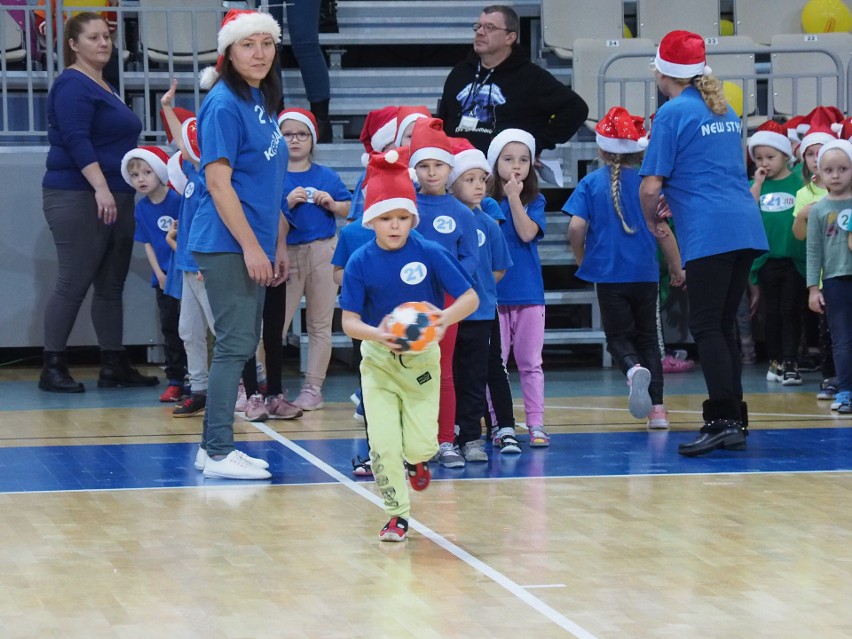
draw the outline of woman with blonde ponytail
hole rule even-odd
[[[695,442],[680,445],[679,453],[686,456],[702,455],[719,448],[738,450],[745,449],[748,419],[741,381],[741,363],[735,329],[736,311],[745,290],[753,259],[769,248],[759,210],[748,188],[742,144],[742,122],[726,104],[720,84],[706,64],[704,41],[700,35],[686,31],[672,31],[661,40],[654,63],[657,86],[669,100],[658,109],[654,121],[653,134],[639,172],[643,177],[640,192],[642,210],[649,229],[654,233],[662,217],[672,215],[678,232],[678,239],[688,279],[689,328],[696,343],[709,395],[703,406],[704,423]],[[658,213],[662,195],[669,206],[665,214]]]
[[[577,278],[595,283],[608,350],[628,380],[630,413],[637,419],[646,419],[649,429],[666,429],[669,423],[663,400],[663,376],[660,352],[657,346],[656,307],[659,279],[659,267],[657,261],[657,242],[645,223],[639,200],[640,177],[635,167],[641,163],[647,140],[643,118],[630,115],[623,107],[613,107],[597,125],[596,130],[599,153],[604,166],[583,178],[562,209],[570,216],[569,239],[578,265]],[[673,235],[667,234],[658,240],[667,260],[673,285],[682,285],[683,277],[678,250]]]

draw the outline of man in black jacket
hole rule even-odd
[[[475,36],[472,50],[465,60],[455,66],[446,79],[438,115],[444,122],[445,133],[452,136],[465,138],[485,153],[492,138],[503,129],[516,128],[528,131],[535,139],[537,150],[548,149],[568,140],[587,119],[588,107],[583,99],[545,70],[533,63],[517,43],[520,24],[517,13],[509,6],[492,5],[485,8],[474,26]]]

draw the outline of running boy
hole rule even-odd
[[[350,337],[361,340],[361,374],[364,403],[370,410],[369,433],[372,469],[390,519],[379,534],[382,541],[403,541],[407,533],[410,503],[403,462],[414,490],[424,490],[431,478],[427,462],[437,451],[437,428],[440,370],[440,353],[435,343],[418,354],[402,354],[385,327],[385,317],[402,302],[422,300],[436,307],[442,304],[446,292],[456,300],[445,310],[435,308],[439,339],[448,327],[472,313],[478,307],[478,298],[471,285],[471,279],[455,259],[438,244],[409,235],[418,220],[414,188],[406,167],[394,150],[384,155],[374,154],[368,166],[368,186],[362,223],[376,231],[376,239],[356,251],[346,265],[340,301],[343,329]]]

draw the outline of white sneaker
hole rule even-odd
[[[648,391],[651,381],[651,374],[649,370],[639,365],[635,365],[628,373],[629,399],[628,404],[629,410],[632,416],[637,419],[645,419],[649,414],[653,405]]]
[[[235,450],[224,458],[218,461],[208,456],[203,472],[204,477],[209,478],[217,478],[251,480],[270,479],[271,475],[268,471],[253,464],[245,459],[245,455]]]
[[[208,457],[205,449],[204,449],[199,446],[194,463],[195,470],[203,471],[207,461]]]
[[[253,465],[264,470],[269,468],[269,464],[265,460],[258,458],[254,458],[239,450],[235,448],[235,452],[241,457]]]

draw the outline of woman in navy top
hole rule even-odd
[[[151,386],[157,384],[157,377],[142,376],[130,366],[123,344],[122,295],[132,253],[134,230],[134,189],[122,179],[120,168],[123,155],[136,147],[142,124],[111,86],[103,78],[103,71],[113,49],[107,22],[98,14],[83,11],[66,22],[64,37],[64,59],[69,65],[57,78],[48,94],[48,140],[50,145],[43,182],[43,209],[57,249],[58,271],[56,286],[47,303],[44,322],[44,364],[39,383],[41,389],[54,392],[83,392],[83,385],[75,381],[68,371],[64,352],[81,304],[90,287],[94,286],[91,315],[103,362],[98,386]]]
[[[705,45],[702,36],[685,31],[672,31],[662,39],[655,61],[657,86],[670,99],[656,112],[648,148],[639,173],[644,177],[639,191],[643,213],[650,230],[656,232],[661,194],[665,196],[675,222],[680,249],[686,272],[690,330],[697,344],[709,397],[703,406],[704,425],[694,443],[680,445],[679,453],[689,456],[705,454],[717,448],[744,449],[748,414],[742,400],[741,363],[735,331],[736,310],[745,290],[752,261],[769,247],[757,205],[751,196],[745,170],[740,120],[725,101],[721,85],[705,64]]]

